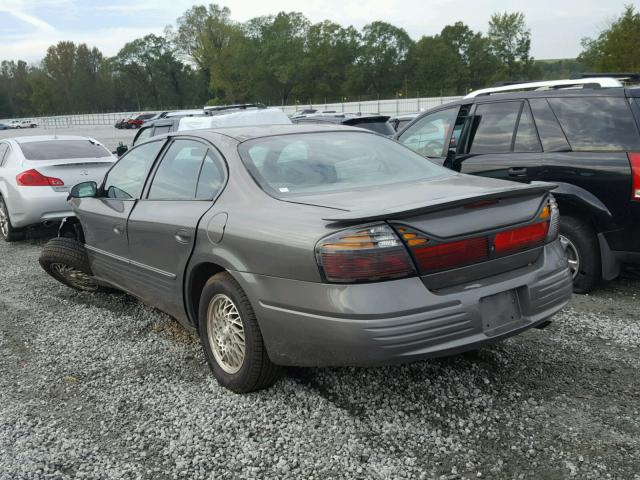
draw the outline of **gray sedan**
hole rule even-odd
[[[78,289],[95,290],[106,286],[128,292],[174,316],[188,328],[199,333],[207,359],[219,383],[236,392],[246,392],[270,386],[282,365],[311,366],[377,365],[405,362],[470,350],[534,327],[541,327],[568,302],[572,289],[566,256],[558,241],[558,211],[548,184],[527,185],[459,174],[434,164],[398,143],[366,130],[348,127],[284,125],[195,131],[158,136],[133,148],[109,171],[100,186],[88,181],[72,188],[71,203],[76,216],[63,223],[60,236],[44,248],[39,263],[56,279]]]

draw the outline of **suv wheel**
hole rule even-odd
[[[22,240],[25,238],[25,231],[22,229],[16,229],[11,223],[9,215],[7,206],[3,198],[0,195],[0,235],[6,242],[10,242]]]
[[[67,238],[52,238],[44,247],[39,258],[39,262],[41,266],[47,273],[60,282],[77,290],[94,292],[103,289],[93,278],[86,250],[83,244],[73,239]]]
[[[573,278],[574,284],[574,292],[579,293],[587,293],[593,289],[601,279],[601,263],[599,246],[595,231],[587,224],[573,217],[561,217],[560,222],[560,241],[562,245],[567,253],[569,264]]]
[[[279,370],[269,359],[263,342],[261,333],[252,307],[244,291],[231,275],[225,272],[214,275],[209,279],[202,292],[199,308],[199,332],[203,348],[210,367],[215,377],[221,385],[237,393],[245,393],[269,387],[276,380]]]

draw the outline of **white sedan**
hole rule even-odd
[[[100,183],[106,172],[117,159],[110,151],[97,141],[91,138],[78,136],[47,135],[45,136],[29,136],[0,140],[0,236],[6,241],[14,241],[23,239],[25,235],[25,228],[32,225],[56,222],[73,214],[67,202],[67,196],[72,185],[86,181],[94,181]]]

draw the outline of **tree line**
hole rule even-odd
[[[5,60],[0,63],[0,118],[55,114],[175,108],[239,102],[260,102],[275,105],[297,103],[301,104],[415,96],[458,95],[502,81],[562,78],[586,69],[594,71],[640,71],[640,15],[631,5],[595,39],[582,39],[583,52],[578,58],[555,61],[535,61],[530,53],[531,34],[523,14],[518,12],[495,13],[490,17],[486,33],[474,31],[462,22],[445,26],[439,34],[414,40],[403,29],[383,21],[372,22],[359,30],[327,20],[313,24],[301,13],[292,12],[258,17],[242,23],[233,21],[229,8],[212,4],[192,6],[162,36],[150,34],[128,43],[113,57],[105,57],[97,48],[65,41],[49,47],[43,60],[35,66],[22,61]]]

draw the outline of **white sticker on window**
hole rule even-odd
[[[289,189],[285,187],[281,187],[283,188],[279,188],[279,191],[283,193],[289,192]]]

